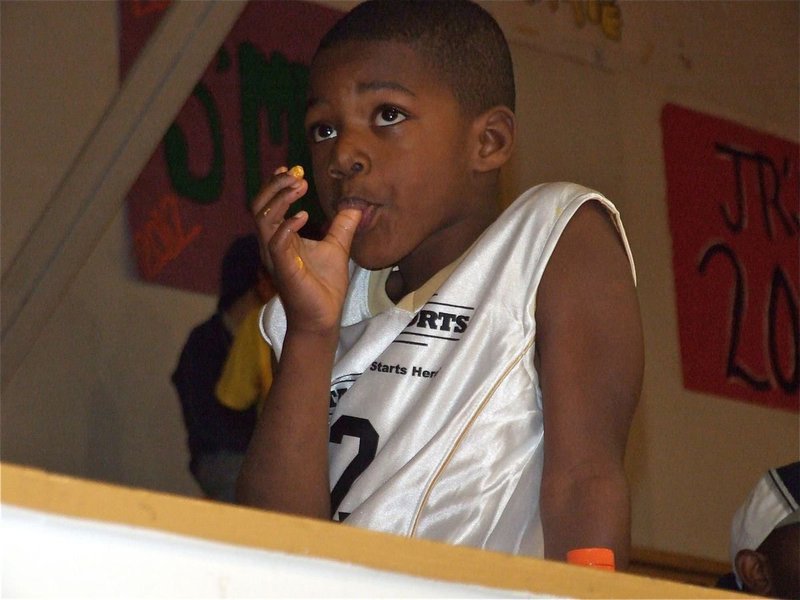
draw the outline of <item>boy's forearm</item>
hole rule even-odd
[[[240,502],[261,508],[320,518],[330,518],[330,503],[328,477],[328,414],[331,372],[337,340],[335,336],[316,336],[288,331],[285,339],[281,359],[274,377],[272,386],[260,416],[244,462],[237,486],[237,497]]]
[[[564,478],[561,482],[543,482],[541,501],[542,518],[545,541],[545,558],[565,561],[567,552],[572,549],[590,547],[607,547],[614,551],[617,570],[625,570],[628,566],[630,551],[630,504],[628,486],[624,473],[621,469],[568,480]]]

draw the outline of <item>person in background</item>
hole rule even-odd
[[[231,348],[235,333],[249,313],[263,304],[264,273],[260,257],[258,240],[253,234],[235,239],[222,259],[219,297],[215,313],[192,330],[183,348],[176,368],[171,378],[179,397],[188,438],[190,457],[189,469],[205,496],[215,500],[234,502],[235,483],[256,422],[257,410],[254,402],[242,410],[234,410],[221,404],[214,391]]]
[[[730,554],[733,571],[719,579],[717,587],[777,598],[800,598],[800,461],[770,469],[758,482],[732,520],[730,547]]]

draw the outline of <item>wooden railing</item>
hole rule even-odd
[[[721,575],[727,573],[731,568],[728,563],[688,555],[641,548],[632,548],[628,572],[640,575],[707,587],[713,587]]]
[[[37,595],[42,571],[47,570],[47,584],[68,595],[95,592],[107,583],[116,585],[113,595],[138,595],[142,590],[129,588],[164,571],[165,585],[174,590],[181,583],[180,566],[197,553],[173,553],[176,569],[169,564],[150,569],[140,567],[135,578],[124,578],[131,565],[114,563],[98,567],[98,559],[111,557],[114,547],[96,552],[96,558],[76,562],[70,555],[93,540],[91,532],[125,534],[140,539],[156,540],[151,552],[168,553],[174,542],[205,547],[205,565],[230,565],[230,553],[243,558],[217,579],[229,587],[258,578],[269,583],[262,596],[292,597],[310,593],[301,574],[306,569],[310,581],[322,564],[340,564],[343,568],[333,570],[335,578],[362,577],[357,573],[385,573],[386,587],[381,595],[391,595],[404,580],[430,582],[431,590],[449,586],[488,597],[530,595],[571,598],[737,598],[738,594],[628,573],[614,573],[557,562],[521,557],[373,532],[324,521],[301,518],[230,505],[83,480],[10,464],[0,464],[0,499],[5,514],[28,515],[21,526],[33,522],[32,531],[46,540],[31,546],[19,525],[5,537],[6,556],[15,559],[4,562],[3,579],[14,583],[16,593]],[[47,541],[48,524],[76,523],[80,544],[64,541],[61,532],[54,532],[52,544]],[[308,566],[292,583],[281,573],[279,557],[289,556]],[[634,554],[635,570],[664,561],[664,555],[640,552]],[[195,594],[218,596],[219,590],[194,589]],[[72,558],[73,562],[66,570],[61,563]],[[673,560],[671,569],[675,575],[679,567]],[[241,575],[243,568],[249,569],[247,578]],[[118,545],[125,547],[127,538],[122,538]],[[284,587],[270,587],[275,580]],[[60,539],[63,550],[54,549]],[[28,559],[22,558],[27,543]],[[184,577],[184,583],[198,585]]]

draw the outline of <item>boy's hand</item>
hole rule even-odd
[[[308,186],[301,173],[293,173],[281,166],[253,202],[253,213],[256,218],[264,263],[271,273],[287,314],[287,323],[291,330],[317,334],[328,334],[338,329],[343,304],[349,278],[348,263],[351,243],[361,216],[360,211],[355,209],[342,210],[335,217],[325,238],[320,241],[301,238],[298,232],[308,220],[308,215],[304,210],[287,219],[284,218],[289,206],[307,192]]]

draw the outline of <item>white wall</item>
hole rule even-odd
[[[40,337],[2,396],[2,460],[35,465],[55,471],[180,493],[198,493],[186,469],[188,457],[178,404],[168,379],[189,328],[214,309],[215,299],[142,284],[134,276],[123,206],[55,310]],[[117,7],[115,2],[70,2],[4,2],[0,8],[2,23],[2,265],[4,275],[31,228],[118,91]]]
[[[632,436],[628,461],[633,487],[634,545],[725,560],[729,517],[763,469],[798,457],[798,415],[683,390],[681,382],[659,118],[663,103],[674,102],[796,141],[798,137],[798,3],[791,2],[677,2],[622,2],[622,41],[608,41],[594,23],[577,28],[569,4],[514,2],[488,3],[511,37],[519,88],[520,146],[506,178],[510,193],[544,180],[571,179],[598,188],[615,201],[622,213],[637,263],[646,339],[647,364],[643,398]],[[123,206],[46,323],[42,334],[2,395],[2,459],[85,477],[183,494],[197,494],[187,470],[183,425],[169,376],[188,330],[213,309],[214,299],[141,283],[133,276]],[[115,2],[5,2],[0,3],[2,146],[0,258],[4,275],[62,178],[118,90]]]

